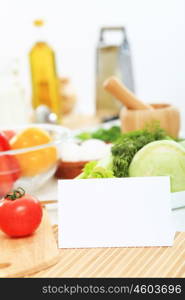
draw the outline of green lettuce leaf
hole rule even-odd
[[[77,175],[76,179],[87,179],[97,164],[99,162],[95,161],[90,161],[92,162],[88,162],[85,166],[82,173],[78,176]]]
[[[92,178],[113,178],[116,176],[114,176],[112,171],[110,170],[108,170],[102,167],[97,167],[99,166],[95,167],[89,175],[88,177],[89,179]]]
[[[99,178],[110,178],[114,177],[113,171],[112,168],[112,158],[113,160],[111,153],[108,154],[108,155],[99,161],[92,161],[86,164],[84,168],[82,173],[78,176],[77,175],[76,179],[80,179]]]

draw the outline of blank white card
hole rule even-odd
[[[175,232],[173,228],[170,204],[170,181],[169,177],[138,177],[133,178],[122,178],[92,179],[60,180],[58,184],[59,230],[59,248],[79,248],[102,247],[157,246],[172,246]]]

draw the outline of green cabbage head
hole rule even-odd
[[[185,148],[181,145],[173,141],[163,140],[161,141],[155,141],[148,144],[136,153],[130,165],[129,170],[129,177],[155,176],[170,176],[171,182],[171,192],[177,192],[185,190]]]

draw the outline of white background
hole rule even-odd
[[[134,71],[137,95],[147,102],[170,102],[178,106],[181,110],[183,119],[185,120],[185,0],[64,0],[8,0],[4,1],[0,0],[0,36],[1,40],[0,53],[0,67],[8,59],[12,57],[20,57],[22,65],[23,77],[27,92],[29,89],[29,78],[28,59],[27,54],[35,38],[35,33],[32,26],[32,21],[36,18],[42,18],[46,20],[47,24],[47,36],[48,40],[57,53],[57,60],[58,70],[61,75],[72,77],[71,78],[78,94],[79,102],[78,109],[83,112],[92,112],[94,105],[94,81],[95,59],[95,48],[97,43],[99,28],[103,25],[124,25],[127,27],[128,35],[132,50]],[[1,99],[0,110],[4,107]],[[185,121],[183,123],[183,129],[185,129]]]

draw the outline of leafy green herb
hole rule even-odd
[[[115,142],[121,135],[121,131],[119,126],[114,126],[109,129],[100,129],[93,133],[92,136],[94,138],[104,140],[106,142]]]
[[[91,133],[89,132],[84,132],[76,136],[76,137],[82,141],[83,141],[87,140],[91,138],[103,140],[103,141],[112,143],[116,141],[120,138],[121,134],[121,131],[119,126],[114,126],[109,129],[105,129],[101,128],[96,131]]]
[[[92,138],[92,134],[89,132],[83,132],[81,133],[75,137],[79,139],[82,141],[84,141]]]

